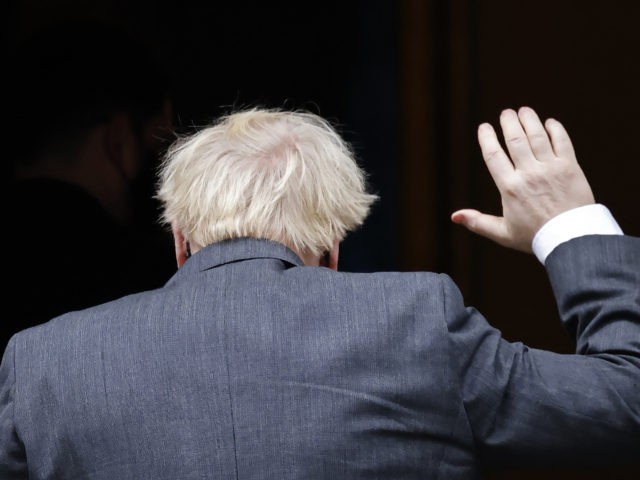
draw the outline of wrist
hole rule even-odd
[[[574,238],[586,235],[623,235],[622,231],[608,208],[601,204],[590,204],[563,212],[549,220],[536,232],[531,245],[533,252],[541,263],[544,263],[548,255],[559,245]]]

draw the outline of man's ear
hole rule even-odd
[[[338,269],[339,251],[339,247],[340,241],[336,239],[331,249],[328,253],[328,261],[326,266],[331,269],[337,271]]]
[[[340,241],[336,238],[333,242],[333,248],[329,252],[329,268],[332,270],[338,271],[338,257],[340,257]]]
[[[176,259],[178,268],[182,266],[190,256],[189,246],[188,242],[185,238],[181,230],[174,224],[172,227],[172,231],[174,239],[174,243]]]

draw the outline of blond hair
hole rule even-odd
[[[330,249],[335,239],[342,240],[346,234],[362,224],[376,196],[367,192],[364,172],[358,166],[348,145],[327,121],[312,113],[253,108],[222,117],[217,123],[190,136],[179,139],[170,147],[161,166],[158,196],[164,207],[162,221],[181,230],[187,240],[201,247],[227,239],[243,237],[264,238],[283,243],[301,252],[317,254]]]

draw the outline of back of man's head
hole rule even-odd
[[[223,240],[242,237],[266,238],[283,243],[301,252],[319,254],[331,248],[335,240],[342,240],[346,234],[362,224],[376,195],[367,193],[364,172],[359,168],[348,145],[328,122],[313,113],[258,109],[252,109],[227,115],[215,124],[191,136],[180,139],[167,152],[161,171],[158,197],[164,205],[163,220],[181,231],[190,242],[201,247]]]

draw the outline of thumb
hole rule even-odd
[[[476,210],[470,209],[463,209],[455,212],[451,215],[451,219],[454,223],[462,225],[472,232],[479,235],[487,238],[503,246],[511,246],[509,243],[509,237],[505,222],[503,217],[499,217],[482,213]]]

